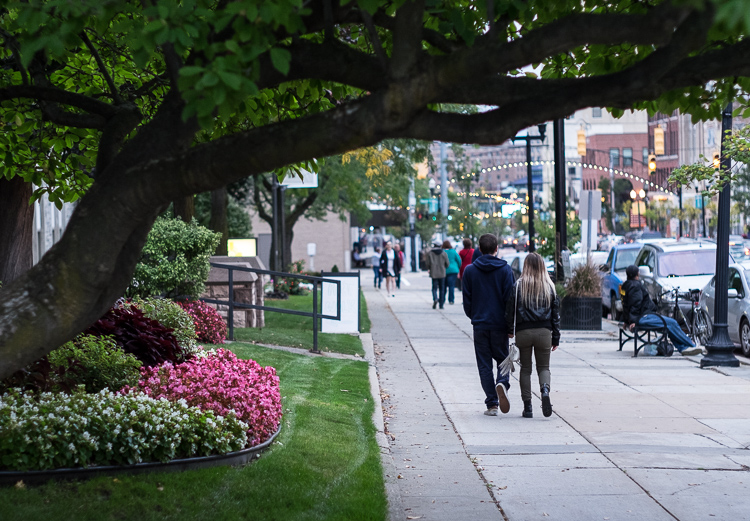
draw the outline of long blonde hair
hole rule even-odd
[[[543,259],[538,253],[532,252],[525,258],[523,267],[522,274],[517,283],[520,302],[527,307],[532,307],[549,306],[556,294],[554,285],[545,267]]]

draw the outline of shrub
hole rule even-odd
[[[239,359],[230,350],[218,349],[215,354],[190,360],[180,365],[165,364],[141,370],[142,377],[136,388],[155,398],[166,398],[173,401],[184,400],[190,405],[222,415],[232,412],[248,425],[248,444],[253,446],[269,438],[278,427],[282,414],[279,380],[273,367],[261,367],[256,361]]]
[[[601,277],[599,267],[590,261],[575,268],[572,277],[566,287],[566,296],[573,297],[601,297]]]
[[[131,353],[146,366],[150,367],[167,361],[172,362],[177,362],[185,359],[185,354],[171,330],[158,322],[145,316],[135,305],[124,305],[112,308],[93,325],[83,333],[98,336],[111,336],[118,345],[127,353]]]
[[[0,397],[0,468],[8,470],[31,470],[98,465],[120,465],[151,461],[167,461],[172,459],[223,453],[239,450],[246,446],[247,425],[230,412],[224,417],[218,416],[212,411],[189,406],[184,402],[173,402],[153,399],[141,393],[121,394],[105,391],[88,395],[80,389],[72,394],[56,393],[44,393],[37,395],[12,390]]]
[[[214,344],[223,344],[227,334],[227,327],[226,323],[216,310],[207,304],[201,301],[179,301],[178,304],[192,317],[195,328],[195,332],[199,341]]]
[[[279,277],[274,280],[274,293],[279,294],[284,293],[294,295],[301,295],[305,293],[305,289],[300,286],[301,279],[293,278],[288,278]],[[302,274],[304,269],[305,264],[304,260],[298,260],[289,265],[288,270],[289,273],[298,274]]]
[[[134,278],[126,293],[129,296],[147,297],[152,296],[198,298],[204,290],[204,286],[210,269],[209,260],[218,245],[221,235],[199,225],[194,221],[188,224],[179,219],[158,218],[149,234],[134,273]]]
[[[136,297],[132,302],[146,316],[173,330],[173,334],[186,356],[193,354],[197,348],[195,326],[193,319],[183,308],[171,300],[160,298],[151,298],[143,299]]]
[[[52,351],[48,356],[51,367],[61,370],[52,377],[59,384],[64,384],[64,389],[72,388],[78,385],[84,385],[87,393],[94,393],[106,388],[115,391],[129,385],[134,385],[138,381],[142,364],[134,355],[125,353],[110,337],[100,337],[89,335],[79,335],[77,338]]]

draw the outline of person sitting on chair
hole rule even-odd
[[[623,308],[623,321],[631,332],[636,324],[648,328],[659,328],[663,325],[658,315],[656,306],[649,296],[639,279],[639,270],[637,266],[631,265],[626,268],[627,280],[622,286],[621,293]],[[666,323],[668,336],[675,348],[684,356],[700,354],[703,350],[696,346],[682,330],[676,320],[670,317],[662,317]]]

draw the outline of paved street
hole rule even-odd
[[[409,281],[392,297],[372,287],[371,277],[363,270],[363,284],[373,325],[372,332],[390,449],[385,470],[390,495],[392,519],[453,520],[674,520],[736,520],[750,518],[750,366],[719,371],[699,369],[697,361],[676,355],[671,358],[632,357],[632,348],[618,353],[615,327],[607,323],[603,332],[563,332],[560,349],[551,356],[553,417],[542,417],[535,374],[532,387],[536,390],[534,418],[524,420],[516,372],[512,381],[510,414],[493,417],[483,416],[484,405],[474,357],[470,321],[464,316],[458,291],[455,305],[433,311],[427,273],[403,275]]]

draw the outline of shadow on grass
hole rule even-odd
[[[272,447],[251,464],[238,468],[221,467],[183,472],[100,478],[85,482],[50,483],[39,487],[0,489],[0,510],[3,521],[25,521],[71,519],[86,521],[115,520],[274,520],[385,520],[387,507],[379,452],[371,419],[373,404],[369,390],[368,365],[364,362],[304,356],[235,342],[230,347],[238,356],[276,367],[280,378],[284,413],[282,430]]]

